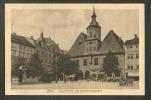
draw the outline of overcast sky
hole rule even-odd
[[[12,22],[13,24],[12,31],[18,33],[16,34],[21,35],[27,37],[34,36],[34,39],[37,39],[40,35],[40,34],[43,30],[44,36],[45,37],[49,37],[57,43],[58,43],[60,48],[65,50],[69,50],[72,45],[80,33],[83,32],[86,34],[86,29],[89,24],[91,21],[92,9],[86,10],[71,9],[61,10],[57,10],[52,9],[48,10],[13,10],[12,13]],[[133,35],[139,33],[139,11],[137,10],[101,10],[96,8],[96,13],[98,22],[102,28],[101,35],[101,40],[105,39],[104,38],[111,29],[119,36],[124,40],[131,39],[135,36]]]

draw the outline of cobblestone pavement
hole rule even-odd
[[[102,82],[88,81],[90,82],[83,80],[81,80],[72,82],[68,81],[65,83],[62,81],[57,82],[59,83],[55,83],[54,81],[50,83],[41,83],[27,84],[23,84],[19,85],[17,81],[18,80],[13,80],[12,85],[12,89],[138,89],[139,87],[138,81],[134,81],[134,84],[133,85],[125,86],[119,86],[119,82]]]

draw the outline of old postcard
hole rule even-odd
[[[144,95],[144,85],[145,81],[144,72],[145,67],[144,60],[144,26],[144,4],[6,4],[5,7],[5,91],[6,95]]]

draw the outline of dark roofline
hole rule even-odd
[[[125,41],[125,45],[130,45],[135,44],[139,44],[139,38],[137,37],[133,37],[135,38]]]
[[[74,42],[69,50],[70,53],[70,51],[73,47],[75,43],[81,35],[85,36],[86,39],[87,37],[87,35],[85,33],[81,32]]]
[[[107,38],[108,35],[112,33],[115,37],[118,43],[119,43],[122,48],[123,48],[124,42],[113,30],[110,30],[106,36],[103,41]]]
[[[90,23],[88,27],[87,25],[87,29],[90,27],[97,27],[101,28],[101,26],[99,25],[91,25]]]
[[[100,53],[96,54],[90,54],[84,55],[72,56],[70,54],[71,58],[73,58],[86,57],[91,56],[104,56],[108,54],[109,53]],[[124,51],[122,52],[115,52],[117,53],[113,52],[111,53],[114,55],[124,55],[125,54]]]
[[[35,48],[35,46],[30,43],[30,42],[25,39],[27,38],[19,35],[17,35],[11,34],[11,42],[14,42],[18,44],[24,45]]]
[[[97,38],[95,39],[90,39],[86,41],[97,40],[101,42],[101,40]]]

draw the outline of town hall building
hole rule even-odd
[[[80,33],[80,34],[76,40],[73,44],[69,51],[70,57],[71,55],[71,60],[75,61],[79,64],[79,68],[84,74],[87,70],[88,71],[92,74],[93,73],[97,73],[103,70],[103,65],[104,59],[109,52],[113,52],[111,53],[117,58],[118,64],[118,69],[122,70],[124,67],[124,43],[118,35],[112,30],[110,30],[104,39],[105,40],[101,40],[101,34],[104,34],[102,33],[101,32],[101,27],[97,21],[96,18],[97,17],[95,11],[93,9],[92,20],[86,29],[87,29],[87,34],[84,33]]]

